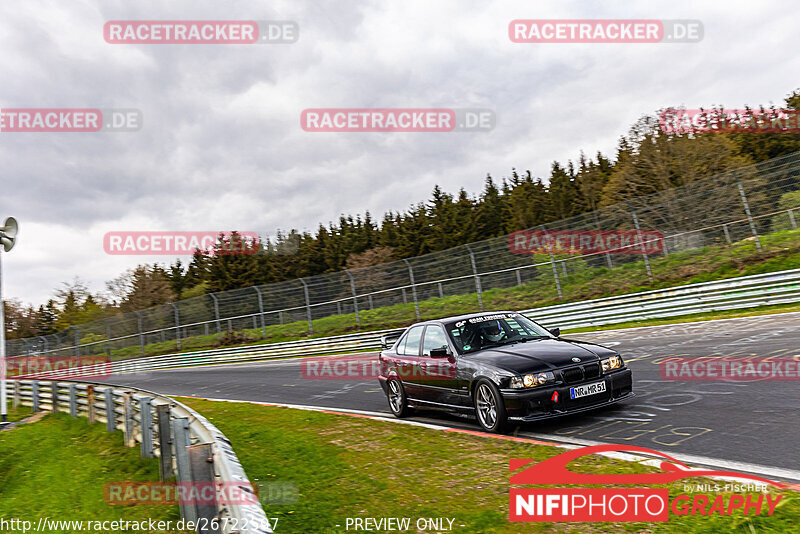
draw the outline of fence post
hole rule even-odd
[[[359,312],[357,296],[354,279],[350,271],[345,269],[345,272],[349,278],[352,293],[353,297],[354,311],[356,320],[356,324],[359,329],[361,325],[360,322],[360,316]]]
[[[732,242],[730,234],[728,229],[727,224],[723,224],[723,230],[727,244],[729,245],[733,243]]]
[[[33,412],[39,412],[39,381],[33,381],[31,385],[32,391],[32,408]]]
[[[472,269],[475,280],[476,289],[478,300],[479,308],[482,312],[484,308],[483,305],[482,292],[481,281],[477,269],[474,254],[469,244],[466,244],[470,259]]]
[[[256,291],[258,300],[260,321],[262,330],[262,339],[266,338],[266,330],[264,314],[263,301],[262,294],[258,286],[253,286],[254,290]]]
[[[192,484],[200,484],[201,488],[206,486],[215,487],[214,463],[212,445],[207,443],[188,446],[187,453],[191,474]],[[197,534],[208,534],[218,532],[212,521],[217,515],[217,504],[216,491],[213,491],[209,500],[203,498],[195,506],[198,519],[206,519],[198,527]],[[208,493],[201,491],[199,493],[205,497]]]
[[[440,299],[443,298],[443,287],[441,282],[439,282],[437,283],[439,296]]]
[[[95,401],[96,403],[94,385],[87,385],[87,418],[89,424],[93,424],[96,419],[96,410]]]
[[[410,282],[411,283],[412,297],[414,304],[416,318],[418,322],[420,319],[420,312],[418,302],[415,282],[414,275],[412,267],[410,263],[407,259],[401,260],[406,264],[408,269]]]
[[[51,413],[57,413],[58,411],[59,394],[58,385],[57,381],[51,381]]]
[[[136,315],[137,319],[138,332],[140,348],[140,355],[144,357],[144,344],[143,325],[141,315],[139,311],[132,312]]]
[[[112,388],[106,388],[104,392],[106,415],[107,423],[106,421],[107,431],[112,432],[116,430],[116,417],[115,404],[113,396],[113,392]]]
[[[188,418],[175,418],[172,423],[174,437],[173,439],[177,470],[177,481],[185,485],[192,483],[191,472],[191,468],[188,456],[187,447],[190,443],[189,432],[189,423]],[[197,518],[197,511],[194,504],[181,500],[179,501],[182,518],[188,521],[196,522]]]
[[[219,313],[218,299],[214,293],[207,294],[211,297],[214,303],[215,319],[217,326],[217,334],[221,334],[220,314]]]
[[[110,345],[111,335],[110,324],[109,319],[105,318],[103,320],[106,326],[106,353],[109,358],[110,358],[110,351],[111,353]]]
[[[306,309],[309,332],[313,332],[312,314],[311,313],[310,298],[307,284],[303,278],[299,278],[299,280],[303,285],[305,301],[306,305]]]
[[[642,236],[639,222],[636,210],[631,205],[628,201],[629,208],[630,207],[639,243],[642,247],[642,255],[645,265],[648,277],[651,282],[653,281],[653,277],[648,257],[646,250],[646,245],[643,240]]]
[[[74,332],[74,340],[75,356],[79,357],[80,356],[79,335],[78,328],[77,326],[73,326]]]
[[[751,213],[745,192],[741,181],[738,181],[737,184],[738,188],[742,201],[749,223],[752,233],[755,239],[756,247],[759,252],[762,248],[758,234]]]
[[[172,446],[170,416],[170,406],[166,404],[159,404],[156,408],[158,423],[160,462],[160,478],[163,482],[173,477],[174,473],[172,460],[173,456],[172,451]]]
[[[69,393],[69,408],[70,416],[74,418],[77,417],[77,395],[76,386],[74,383],[70,383],[68,387]]]
[[[152,399],[149,397],[143,397],[139,398],[140,410],[141,448],[141,454],[142,458],[150,458],[154,457],[153,450],[152,415],[151,408]]]
[[[558,296],[559,299],[563,299],[563,294],[558,273],[555,263],[555,259],[552,250],[552,245],[548,244],[547,248],[550,259],[551,267],[553,274]],[[542,238],[542,244],[548,236],[546,233]],[[548,232],[543,225],[539,227],[543,230],[541,231]]]
[[[181,350],[181,338],[180,329],[179,310],[176,304],[172,302],[167,303],[173,308],[174,312],[175,328],[176,328],[175,332],[176,346],[177,350]]]
[[[798,226],[793,212],[793,209],[789,209],[787,212],[790,220],[791,225],[793,230],[797,230]]]

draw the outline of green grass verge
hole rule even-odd
[[[89,425],[86,419],[74,419],[65,414],[51,414],[36,422],[21,424],[10,430],[0,432],[0,517],[7,519],[16,518],[36,522],[41,517],[57,520],[119,520],[140,521],[149,519],[178,522],[180,515],[178,506],[110,506],[104,500],[105,483],[127,481],[158,481],[158,459],[141,459],[138,448],[124,448],[122,432],[107,433],[103,424]],[[30,415],[30,410],[22,409],[17,415]]]
[[[543,269],[537,279],[519,286],[486,290],[482,294],[484,309],[528,309],[568,302],[573,302],[748,275],[800,268],[800,231],[787,230],[761,236],[762,251],[757,250],[754,240],[748,239],[729,245],[719,244],[660,256],[651,256],[649,260],[653,277],[651,282],[641,261],[627,263],[611,270],[606,267],[591,267],[583,260],[570,261],[567,277],[559,272],[563,298],[558,296],[549,266]],[[362,310],[360,314],[361,327],[357,328],[354,314],[342,314],[313,320],[314,333],[309,332],[307,321],[298,321],[282,325],[268,325],[264,336],[261,329],[248,329],[225,335],[211,334],[186,338],[181,341],[182,352],[220,346],[236,346],[278,342],[382,329],[404,327],[416,321],[414,304],[398,304],[369,310]],[[429,299],[419,302],[420,317],[424,320],[477,311],[478,301],[475,292]],[[144,355],[155,355],[177,352],[175,340],[144,345]],[[115,360],[140,356],[139,345],[110,351],[109,356]],[[692,317],[680,317],[666,322],[684,322]],[[711,319],[727,315],[711,314]],[[665,324],[659,320],[651,324]]]
[[[279,518],[276,532],[343,533],[346,517],[426,517],[455,518],[453,533],[518,533],[522,532],[611,533],[638,532],[654,533],[793,532],[800,523],[800,499],[797,492],[786,491],[773,516],[745,516],[736,512],[730,517],[673,515],[666,523],[512,523],[508,522],[509,460],[516,458],[543,460],[564,451],[557,448],[441,431],[340,415],[247,404],[180,399],[211,419],[230,440],[251,482],[297,484],[300,496],[295,503],[264,505],[268,516]],[[650,467],[589,455],[569,465],[574,471],[597,473],[639,473],[652,471]],[[671,499],[682,493],[682,481],[669,486]],[[686,482],[709,482],[698,479]]]

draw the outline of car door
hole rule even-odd
[[[426,327],[422,345],[422,353],[419,365],[421,376],[422,400],[450,405],[459,405],[459,400],[456,371],[456,359],[448,341],[445,331],[442,326],[433,324]],[[447,357],[431,357],[431,350],[445,348],[450,352],[451,356]]]
[[[405,336],[398,345],[397,373],[403,383],[406,395],[412,399],[422,399],[422,383],[419,365],[422,336],[424,329],[423,324],[409,329]]]

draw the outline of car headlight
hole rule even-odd
[[[621,357],[617,355],[612,357],[601,360],[601,366],[603,371],[606,372],[615,369],[620,368],[624,365]]]
[[[517,389],[534,387],[550,383],[555,382],[555,375],[551,372],[543,372],[539,373],[527,374],[522,377],[518,376],[511,379],[509,387]]]

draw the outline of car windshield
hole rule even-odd
[[[553,337],[546,329],[518,313],[500,313],[481,316],[451,322],[445,324],[448,334],[460,353],[468,353],[487,348]]]

